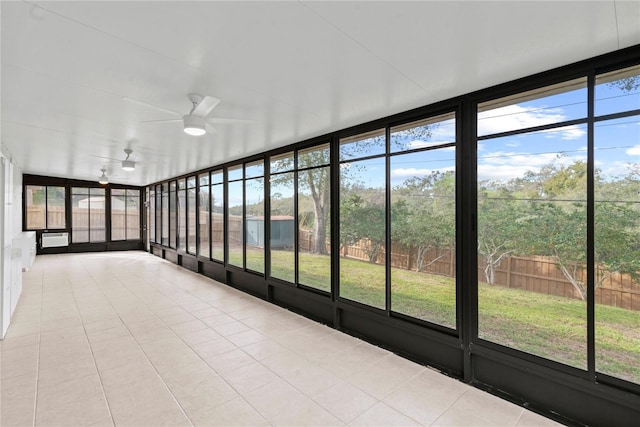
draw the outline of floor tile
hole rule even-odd
[[[233,399],[218,406],[190,416],[192,423],[197,427],[203,426],[238,427],[252,427],[271,426],[264,418],[242,398],[238,397]]]
[[[469,388],[451,405],[451,410],[458,410],[472,413],[496,426],[514,426],[523,411],[523,408],[484,392],[475,388]]]
[[[360,390],[351,384],[344,382],[339,382],[313,397],[314,400],[343,422],[348,423],[361,415],[376,404],[378,400]]]
[[[561,424],[528,410],[524,410],[521,416],[516,424],[516,427],[559,427],[563,425]]]
[[[238,393],[243,394],[252,391],[280,378],[274,373],[263,365],[257,362],[252,363],[231,371],[221,373],[221,375]]]
[[[361,415],[349,423],[350,426],[387,426],[391,427],[402,426],[421,426],[421,424],[414,420],[402,414],[396,410],[381,402],[379,402],[370,409],[366,411]]]
[[[244,395],[244,397],[250,405],[254,408],[270,423],[274,425],[317,426],[329,426],[342,425],[342,422],[316,403],[282,380],[277,380]]]

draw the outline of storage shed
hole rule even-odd
[[[270,218],[271,228],[271,248],[281,249],[294,247],[294,236],[295,224],[293,216],[273,216]],[[246,217],[246,239],[247,245],[261,247],[265,247],[264,224],[264,216]]]

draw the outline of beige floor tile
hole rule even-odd
[[[365,412],[349,423],[350,426],[364,426],[368,427],[375,426],[387,426],[391,427],[406,426],[421,426],[421,424],[414,420],[402,414],[396,410],[381,402],[379,402],[370,409]]]
[[[47,368],[41,368],[38,372],[38,385],[39,389],[43,389],[69,381],[88,376],[96,373],[96,369],[94,360],[89,358],[90,359],[83,359],[72,364],[66,364],[59,366],[51,366]]]
[[[348,383],[342,381],[312,397],[314,400],[343,422],[347,424],[378,403],[378,400],[358,389],[354,386]]]
[[[561,424],[528,410],[524,410],[520,418],[516,424],[516,427],[552,427],[556,426],[559,427],[563,425]]]
[[[35,373],[37,369],[38,358],[37,345],[35,346],[26,346],[11,350],[2,352],[2,363],[0,366],[0,378],[2,381],[27,374]]]
[[[197,319],[171,325],[170,328],[178,335],[186,333],[196,332],[201,330],[208,329],[208,325]]]
[[[11,396],[2,394],[0,401],[1,406],[0,417],[0,425],[8,427],[13,426],[30,426],[34,424],[35,392],[28,392]]]
[[[488,421],[496,426],[512,426],[516,423],[523,411],[523,408],[475,388],[469,388],[456,400],[451,407],[452,410],[458,410],[472,413]]]
[[[341,380],[336,377],[329,372],[318,366],[310,365],[304,369],[285,374],[284,378],[287,382],[306,395],[313,398],[318,394],[330,387],[339,383]]]
[[[222,325],[214,326],[213,329],[222,336],[225,337],[243,332],[250,331],[250,328],[242,323],[237,321],[235,321],[230,323],[226,323]]]
[[[137,361],[109,369],[99,371],[99,372],[104,388],[114,389],[134,382],[141,381],[158,376],[158,374],[149,362],[144,359],[138,359]]]
[[[21,347],[30,346],[37,346],[39,342],[39,334],[31,334],[33,335],[28,335],[11,338],[5,338],[4,340],[0,340],[2,351],[7,351],[16,350]]]
[[[181,339],[186,343],[191,346],[193,346],[221,338],[219,334],[207,327],[206,329],[201,330],[192,332],[182,333],[178,333]]]
[[[201,412],[209,410],[223,403],[233,399],[239,396],[221,377],[212,372],[207,375],[201,375],[194,381],[185,381],[183,380],[172,383],[168,382],[169,388],[188,416]]]
[[[188,422],[182,410],[169,391],[159,378],[151,378],[110,388],[104,387],[114,421],[116,425],[144,425],[148,426],[163,425],[188,425]]]
[[[486,420],[471,412],[457,408],[449,408],[430,426],[437,427],[494,427],[495,425],[489,421]]]
[[[332,426],[343,425],[343,423],[311,399],[303,395],[294,388],[282,380],[277,380],[244,395],[244,397],[250,405],[254,408],[270,423],[274,425],[305,426]]]
[[[269,339],[265,339],[254,343],[243,346],[242,349],[248,354],[257,360],[261,360],[284,352],[288,350],[279,344]]]
[[[360,370],[348,377],[347,381],[369,394],[380,400],[390,395],[393,391],[424,370],[425,368],[412,362],[402,359],[400,366],[394,366],[391,360],[385,358],[365,369]],[[386,358],[401,359],[395,355],[391,355]]]
[[[40,334],[40,322],[38,319],[37,321],[27,322],[13,322],[10,324],[5,336],[6,339],[14,338],[24,336],[36,334]]]
[[[255,362],[229,372],[222,373],[221,375],[238,393],[243,394],[249,392],[276,380],[280,378],[277,375],[260,363]]]
[[[218,406],[190,416],[191,422],[197,427],[213,426],[228,427],[254,427],[270,426],[270,424],[243,399],[238,397],[233,399]]]
[[[246,366],[255,362],[253,358],[243,351],[239,349],[237,349],[207,358],[205,360],[214,370],[220,374],[238,369],[244,366]]]
[[[227,324],[237,322],[237,320],[232,317],[228,315],[223,313],[223,314],[208,316],[199,319],[209,326],[213,328]]]
[[[37,380],[37,376],[36,372],[35,372],[2,380],[0,383],[0,398],[3,404],[0,407],[5,408],[4,403],[24,395],[35,397],[35,393]]]
[[[227,339],[236,345],[236,346],[241,347],[262,341],[267,339],[265,336],[253,330],[249,329],[249,330],[228,336]]]
[[[204,343],[192,346],[193,350],[201,357],[204,359],[210,358],[223,353],[235,350],[238,348],[236,346],[225,338],[219,338],[219,339],[208,341]]]
[[[110,417],[109,410],[104,395],[101,390],[97,393],[91,394],[81,394],[65,395],[57,394],[46,397],[38,397],[38,401],[36,415],[36,425],[90,425]]]
[[[431,370],[427,369],[415,378],[406,383],[384,399],[384,402],[391,407],[425,425],[430,425],[460,397],[468,388],[468,386],[460,382],[437,373]]]

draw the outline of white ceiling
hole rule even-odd
[[[530,2],[304,2],[203,2],[63,1],[1,2],[1,70],[2,144],[25,173],[96,180],[104,166],[112,182],[143,185],[302,140],[329,132],[640,43],[640,1]],[[217,132],[194,138],[183,134],[180,123],[140,123],[144,120],[176,118],[173,114],[128,100],[136,100],[186,114],[191,106],[186,95],[192,92],[213,96],[222,100],[211,116],[254,120],[254,124],[216,124]],[[134,173],[120,170],[125,147],[134,149],[133,159],[139,162]]]

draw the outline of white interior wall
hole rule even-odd
[[[12,294],[22,290],[22,286],[15,286],[17,280],[21,283],[21,277],[14,277],[22,274],[21,268],[13,264],[16,262],[20,263],[22,259],[14,257],[12,245],[13,240],[22,230],[22,168],[14,162],[11,155],[3,144],[0,150],[0,159],[2,163],[0,170],[0,200],[2,204],[0,215],[0,277],[2,281],[0,296],[0,338],[4,337],[8,328],[11,317],[11,299],[15,300],[20,297]]]

